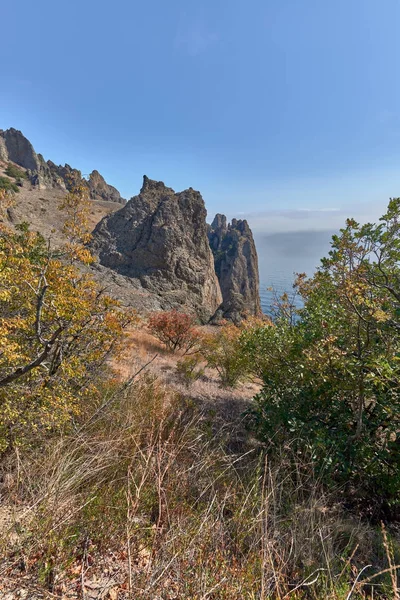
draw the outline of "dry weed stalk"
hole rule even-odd
[[[310,465],[292,456],[289,448],[278,460],[269,460],[254,447],[244,445],[237,453],[227,452],[224,446],[229,432],[211,434],[208,414],[198,410],[152,378],[144,377],[119,391],[112,391],[76,433],[49,445],[41,460],[30,454],[18,456],[19,497],[26,507],[19,519],[25,529],[12,549],[50,565],[54,590],[65,575],[66,566],[79,558],[79,578],[83,592],[93,571],[88,557],[112,549],[114,555],[124,556],[120,563],[120,582],[125,582],[129,599],[154,597],[188,599],[249,600],[321,598],[336,600],[361,596],[360,574],[353,583],[347,571],[352,558],[343,566],[338,559],[339,545],[344,534],[351,557],[354,524],[345,524],[323,491]],[[390,568],[394,587],[395,567],[390,553]],[[346,595],[338,595],[335,590],[338,584],[344,586]]]

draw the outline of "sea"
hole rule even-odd
[[[284,292],[293,293],[293,285],[296,273],[305,273],[309,276],[313,275],[320,263],[321,258],[328,255],[332,235],[336,232],[323,230],[325,231],[304,231],[277,233],[270,233],[254,232],[254,236],[258,255],[260,278],[260,292],[262,309],[265,314],[272,314],[275,294],[279,296]],[[298,298],[295,303],[298,307],[300,303]]]

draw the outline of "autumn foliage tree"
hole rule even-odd
[[[90,255],[83,243],[88,240],[83,197],[78,191],[69,193],[61,208],[66,212],[65,232],[70,234],[64,247],[55,250],[39,233],[30,231],[28,224],[23,223],[14,228],[7,225],[5,211],[10,200],[4,193],[0,199],[3,212],[3,219],[0,226],[0,450],[4,451],[10,445],[24,443],[36,433],[41,435],[63,427],[78,417],[87,401],[95,396],[100,367],[117,347],[124,330],[132,319],[132,315],[121,311],[117,302],[103,294],[91,276],[81,271],[79,264],[90,262]]]
[[[173,310],[171,311],[156,312],[151,315],[148,322],[148,326],[153,335],[159,339],[172,353],[178,350],[184,350],[186,353],[193,349],[199,339],[195,327],[195,316]]]
[[[64,251],[71,261],[76,260],[89,265],[93,260],[91,253],[86,246],[92,237],[89,228],[90,201],[88,188],[83,181],[75,181],[71,178],[67,183],[70,190],[60,204],[58,208],[64,214],[65,218],[63,226],[63,232],[66,238],[66,242],[64,247]]]

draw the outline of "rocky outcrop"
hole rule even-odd
[[[97,170],[95,170],[89,175],[88,184],[90,193],[90,197],[94,200],[102,200],[120,203],[121,204],[125,204],[126,202],[121,196],[116,188],[108,184]]]
[[[142,287],[160,297],[164,308],[172,307],[195,311],[203,322],[208,320],[222,302],[220,287],[214,269],[214,263],[207,236],[206,211],[201,194],[191,188],[177,194],[161,182],[150,180],[145,176],[140,194],[134,197],[120,210],[106,217],[98,224],[93,233],[92,249],[101,264],[116,271],[121,275],[140,280]]]
[[[5,164],[10,161],[25,169],[31,184],[22,183],[23,192],[36,194],[40,206],[34,208],[29,198],[23,205],[29,221],[40,229],[48,201],[54,197],[63,198],[76,184],[85,185],[94,204],[92,214],[94,223],[106,212],[114,210],[112,204],[124,204],[123,208],[103,218],[97,225],[93,234],[92,249],[97,258],[96,275],[117,291],[117,295],[128,302],[130,298],[149,310],[175,308],[196,312],[202,321],[208,321],[212,316],[216,321],[222,316],[238,323],[245,313],[254,315],[260,313],[259,285],[257,255],[251,231],[246,221],[234,220],[228,225],[225,216],[218,214],[210,227],[206,223],[206,211],[201,194],[191,188],[177,194],[161,182],[150,180],[145,175],[141,192],[126,204],[116,189],[108,184],[96,169],[87,178],[68,164],[58,165],[36,153],[32,145],[19,130],[12,129],[0,130],[0,161]],[[56,229],[49,212],[45,224],[51,224],[51,230]]]
[[[114,202],[124,205],[126,201],[120,194],[116,188],[108,184],[102,176],[97,170],[93,170],[87,179],[83,178],[81,172],[67,164],[58,166],[51,161],[47,161],[47,165],[51,171],[53,180],[58,177],[64,184],[67,190],[71,190],[75,185],[80,184],[87,186],[91,200]]]
[[[0,158],[5,161],[11,161],[28,170],[35,171],[40,171],[40,161],[32,145],[23,135],[20,131],[13,128],[5,130],[0,130]]]
[[[37,154],[32,145],[19,130],[12,128],[5,130],[0,130],[0,160],[6,162],[11,161],[26,169],[32,185],[40,189],[56,188],[70,190],[75,184],[80,183],[88,187],[90,196],[94,200],[102,200],[122,204],[126,202],[115,188],[107,183],[98,171],[94,170],[87,179],[83,178],[80,171],[71,167],[67,164],[58,166],[50,160],[46,162],[41,154]]]
[[[55,187],[57,184],[67,190],[71,190],[74,185],[80,184],[83,180],[81,172],[77,169],[72,168],[67,164],[58,166],[49,159],[45,164],[44,168],[47,167],[49,172],[44,179],[45,187]]]
[[[217,214],[208,232],[209,241],[214,257],[215,269],[220,285],[223,298],[223,302],[218,311],[219,316],[239,322],[245,314],[256,315],[261,314],[259,287],[258,258],[252,232],[246,220],[234,220],[228,225],[225,215]]]

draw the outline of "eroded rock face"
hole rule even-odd
[[[123,208],[103,219],[94,230],[92,248],[102,265],[115,270],[122,275],[139,279],[142,287],[162,298],[162,304],[164,308],[172,307],[195,311],[203,321],[208,320],[222,302],[220,287],[214,269],[214,263],[207,236],[206,210],[200,193],[190,188],[177,194],[161,182],[150,180],[145,176],[140,194],[132,198]]]
[[[122,204],[126,202],[115,188],[107,184],[98,171],[93,171],[87,180],[83,178],[81,172],[67,164],[58,166],[50,160],[46,162],[41,154],[37,154],[28,139],[18,130],[12,128],[5,130],[0,130],[0,160],[5,162],[11,161],[26,169],[32,185],[40,189],[52,188],[70,190],[74,184],[81,183],[88,187],[91,199],[102,200]]]
[[[49,187],[54,187],[57,182],[67,190],[71,190],[73,186],[79,184],[83,181],[81,172],[78,170],[71,167],[67,163],[63,166],[59,165],[58,166],[54,163],[52,161],[48,160],[43,168],[47,167],[50,173],[49,177],[46,177],[45,182],[51,186]]]
[[[108,184],[97,170],[93,170],[89,177],[88,185],[90,192],[90,197],[95,200],[102,200],[120,203],[121,204],[125,204],[126,201],[122,198],[120,194],[116,188]]]
[[[32,145],[19,130],[12,128],[5,130],[0,130],[0,156],[2,160],[6,161],[8,160],[14,162],[24,168],[32,171],[41,169],[39,159]]]
[[[215,269],[220,285],[224,303],[218,309],[222,317],[231,319],[238,323],[245,314],[256,315],[261,314],[259,287],[258,258],[252,232],[246,220],[234,220],[228,225],[225,215],[217,214],[208,232],[209,241],[214,257]]]

